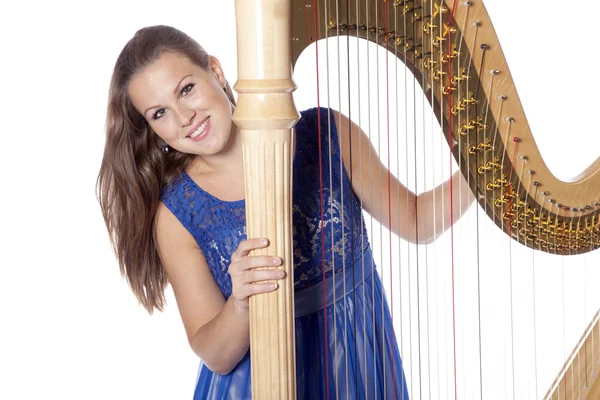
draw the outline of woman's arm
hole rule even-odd
[[[159,254],[174,292],[181,317],[192,349],[203,361],[210,370],[219,374],[227,374],[243,359],[249,348],[249,317],[247,301],[248,296],[271,291],[275,289],[270,283],[284,276],[273,261],[275,257],[265,256],[248,256],[249,251],[267,246],[258,239],[242,241],[233,255],[229,271],[232,276],[232,293],[227,302],[215,281],[204,256],[195,240],[163,203],[160,203],[156,219],[156,240]],[[259,271],[251,270],[256,267],[271,268]]]
[[[451,222],[450,207],[450,180],[429,191],[417,196],[396,179],[393,175],[388,176],[389,171],[382,163],[367,135],[354,123],[342,114],[334,111],[344,164],[347,170],[352,173],[352,188],[363,204],[363,208],[368,212],[380,223],[402,238],[412,243],[424,244],[433,242],[440,234],[460,218],[473,201],[474,197],[461,173],[457,172],[451,177],[452,183],[453,210]],[[352,158],[350,151],[350,138],[352,142]]]
[[[206,260],[195,240],[164,204],[160,202],[156,218],[156,240],[159,254],[174,292],[178,307],[191,347],[211,371],[221,374],[228,373],[245,355],[249,347],[249,326],[248,313],[233,306],[232,297],[229,301],[225,300],[211,273]]]

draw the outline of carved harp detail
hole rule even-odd
[[[240,96],[233,120],[242,128],[245,165],[247,229],[248,237],[270,237],[272,241],[267,251],[283,255],[287,276],[279,290],[271,294],[254,296],[251,302],[251,347],[253,395],[260,399],[295,399],[294,320],[291,220],[291,157],[293,127],[299,118],[292,96],[295,87],[291,70],[303,49],[317,40],[340,35],[349,35],[376,43],[394,54],[412,71],[431,104],[453,153],[481,207],[500,229],[514,240],[535,250],[561,255],[581,254],[600,248],[600,158],[571,182],[563,182],[554,177],[545,164],[536,145],[500,45],[482,1],[363,1],[337,2],[326,0],[236,0],[238,48],[238,80],[235,87]]]

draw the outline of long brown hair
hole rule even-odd
[[[164,143],[153,131],[144,118],[134,107],[129,98],[127,90],[132,77],[154,62],[166,51],[184,55],[197,65],[208,70],[209,55],[195,40],[173,27],[160,25],[140,29],[126,44],[117,59],[110,84],[106,122],[106,140],[103,158],[96,184],[96,193],[109,234],[112,246],[118,260],[122,276],[126,277],[128,284],[140,303],[152,314],[155,308],[162,312],[165,303],[164,290],[169,282],[156,249],[154,222],[162,188],[180,174],[190,163],[195,156],[171,150],[163,152]],[[227,84],[225,90],[231,102],[235,104],[231,87]]]

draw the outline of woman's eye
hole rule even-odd
[[[191,90],[194,86],[194,84],[189,84],[185,86],[184,86],[181,91],[181,96],[183,96],[191,91]]]
[[[158,110],[153,114],[152,119],[155,120],[159,119],[164,113],[164,108],[162,108]]]

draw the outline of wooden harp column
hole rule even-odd
[[[270,239],[270,244],[262,254],[275,254],[282,257],[286,277],[275,292],[250,297],[250,340],[253,398],[262,399],[295,399],[294,295],[292,237],[292,193],[293,127],[300,118],[291,96],[296,87],[291,78],[290,14],[291,8],[290,1],[276,0],[259,1],[237,0],[235,4],[237,25],[238,80],[234,86],[239,95],[233,118],[241,130],[244,157],[247,234],[248,238],[266,237]]]

